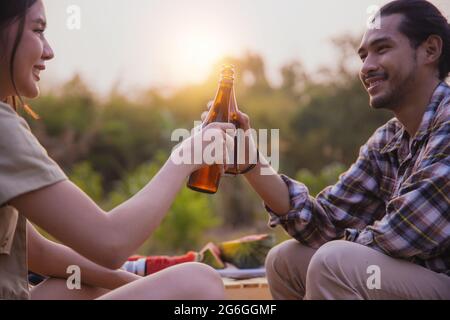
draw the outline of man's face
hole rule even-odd
[[[401,105],[410,90],[414,88],[418,72],[416,50],[412,48],[408,38],[399,31],[399,26],[404,16],[395,13],[394,15],[382,16],[380,29],[373,29],[366,32],[363,38],[358,52],[363,62],[360,72],[360,78],[368,93],[370,98],[370,105],[374,108],[384,108],[392,110]]]

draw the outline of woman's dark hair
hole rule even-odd
[[[5,48],[5,37],[7,36],[5,33],[5,29],[13,23],[19,21],[17,34],[14,40],[9,63],[9,71],[12,83],[17,96],[11,98],[13,106],[16,110],[17,106],[17,99],[19,99],[22,105],[26,107],[21,98],[17,89],[14,77],[14,68],[15,58],[19,45],[21,41],[25,25],[27,10],[38,0],[0,0],[0,34],[3,48]],[[6,56],[6,52],[1,52],[0,50],[1,55]]]
[[[447,20],[439,10],[432,4],[425,0],[395,0],[383,6],[380,10],[382,16],[386,16],[394,14],[400,14],[404,16],[398,30],[408,38],[412,47],[417,48],[432,35],[436,35],[440,37],[443,43],[442,52],[439,62],[439,79],[444,80],[448,77],[450,70],[450,26]]]

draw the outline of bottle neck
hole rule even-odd
[[[236,109],[237,107],[237,102],[235,93],[235,89],[234,85],[232,85],[230,95],[230,106],[233,105]]]
[[[221,78],[219,82],[219,86],[221,87],[223,86],[228,87],[232,87],[234,84],[234,80],[231,78]]]

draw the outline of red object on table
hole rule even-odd
[[[190,251],[184,255],[180,256],[141,256],[137,255],[130,257],[122,268],[128,271],[143,276],[155,273],[169,267],[179,264],[187,262],[193,262],[197,261],[198,254],[194,251]]]

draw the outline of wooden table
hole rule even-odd
[[[268,285],[267,279],[265,278],[255,278],[243,280],[237,280],[226,278],[222,278],[224,283],[226,294],[226,298],[229,300],[272,300],[272,298]]]

